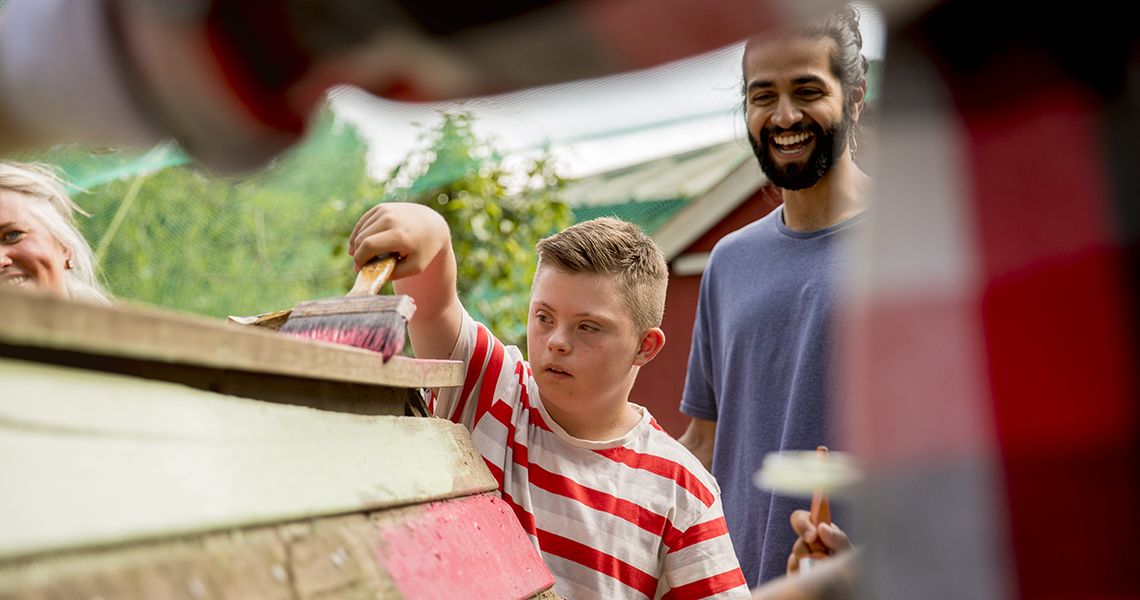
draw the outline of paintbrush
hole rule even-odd
[[[813,493],[810,508],[810,520],[813,526],[831,523],[830,506],[827,491],[818,487]],[[806,572],[814,567],[814,559],[810,556],[800,558],[799,565],[800,572]],[[808,546],[812,551],[821,554],[830,554],[829,550],[818,539],[815,543]],[[821,458],[826,458],[829,449],[825,446],[818,446],[816,452]]]
[[[353,287],[345,297],[303,302],[294,307],[279,330],[284,333],[371,350],[381,354],[385,363],[404,347],[407,322],[415,311],[414,299],[405,295],[380,295],[380,290],[394,271],[397,259],[394,253],[372,259],[361,268]]]

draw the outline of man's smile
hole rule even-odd
[[[806,132],[789,132],[770,136],[771,145],[776,152],[782,155],[796,155],[800,154],[809,147],[814,138],[813,134]]]

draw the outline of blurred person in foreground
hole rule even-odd
[[[106,304],[109,300],[96,278],[94,253],[73,222],[73,214],[80,210],[69,197],[61,181],[47,168],[40,165],[0,161],[0,283],[52,296]]]
[[[441,0],[272,0],[261,2],[238,0],[5,0],[0,3],[0,154],[38,145],[72,141],[146,147],[172,137],[202,165],[221,172],[257,169],[301,138],[311,114],[330,88],[348,84],[384,98],[402,101],[440,101],[505,92],[648,67],[726,46],[784,18],[780,11],[752,0],[709,0],[698,5],[684,0],[586,2],[578,0],[492,1],[462,4]]]
[[[680,441],[709,467],[722,487],[726,519],[740,563],[751,587],[783,574],[795,536],[785,520],[800,502],[755,487],[753,477],[767,453],[836,445],[831,429],[840,397],[832,362],[840,286],[852,267],[845,243],[866,225],[870,178],[853,162],[857,125],[863,110],[868,62],[863,56],[858,12],[849,6],[824,18],[748,40],[742,60],[744,109],[749,140],[765,176],[782,192],[783,205],[763,218],[723,238],[713,250],[703,277],[681,410],[693,419]]]

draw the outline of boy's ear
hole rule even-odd
[[[651,361],[661,350],[665,344],[665,336],[662,330],[655,326],[644,333],[640,341],[637,353],[634,360],[634,365],[639,367],[644,365]]]

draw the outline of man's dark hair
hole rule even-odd
[[[841,9],[817,20],[810,22],[799,29],[802,34],[812,38],[827,37],[835,41],[836,49],[831,54],[830,63],[832,74],[842,83],[845,94],[849,94],[851,89],[858,86],[865,78],[870,64],[862,54],[862,36],[859,28],[860,14],[852,5],[846,5]]]
[[[862,54],[863,39],[859,29],[860,13],[853,5],[847,4],[840,9],[825,16],[791,28],[787,32],[811,38],[831,38],[835,43],[835,47],[830,56],[829,62],[832,73],[841,83],[844,94],[844,107],[846,111],[853,111],[854,105],[852,91],[864,81],[869,68],[869,62]],[[852,151],[855,149],[859,126],[857,122],[852,125],[848,142]],[[747,82],[742,76],[742,112],[747,116]]]

